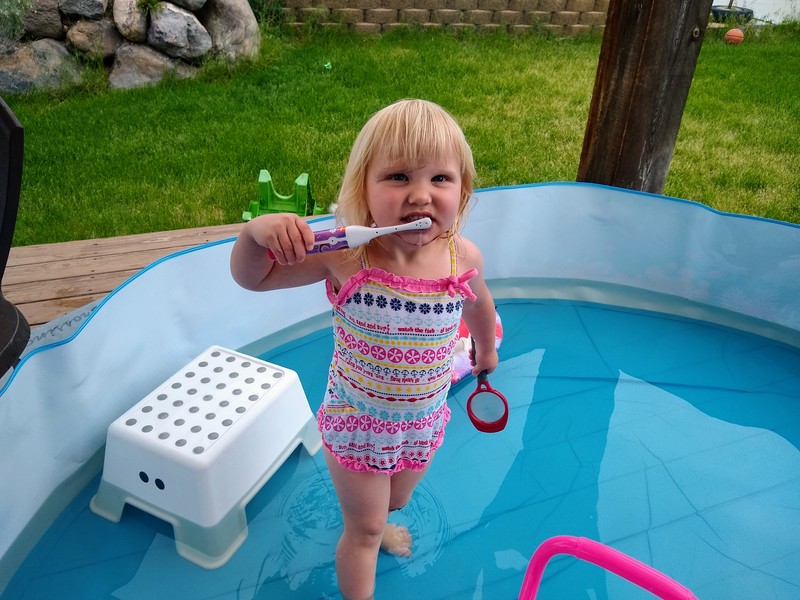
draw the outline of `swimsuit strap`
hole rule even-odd
[[[458,272],[457,267],[457,259],[455,247],[454,237],[449,237],[449,246],[451,261],[451,276],[457,276]]]

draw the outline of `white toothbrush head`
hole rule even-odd
[[[426,229],[430,228],[432,224],[432,220],[429,217],[425,217],[415,221],[411,224],[414,229]]]

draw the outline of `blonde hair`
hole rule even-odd
[[[336,217],[341,224],[369,226],[374,222],[368,208],[366,196],[366,174],[372,160],[379,155],[385,157],[390,161],[399,161],[411,168],[417,168],[429,161],[455,156],[461,167],[461,195],[458,213],[449,235],[453,236],[458,232],[472,196],[475,170],[472,152],[460,127],[449,113],[437,104],[424,100],[406,99],[385,107],[373,115],[364,126],[355,140],[344,175],[337,202]]]

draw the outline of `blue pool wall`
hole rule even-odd
[[[0,594],[19,564],[57,515],[101,469],[106,430],[112,421],[211,344],[246,350],[264,339],[278,340],[288,327],[294,336],[325,325],[329,308],[322,284],[264,294],[241,290],[230,277],[228,263],[233,239],[181,252],[157,261],[121,285],[92,311],[68,337],[32,349],[0,387],[0,436],[4,449],[0,463],[0,486],[15,493],[0,494]],[[478,190],[464,231],[484,252],[486,277],[496,297],[533,297],[595,302],[676,314],[745,330],[800,348],[800,227],[786,223],[718,212],[693,202],[590,184],[554,183]],[[331,219],[319,219],[316,228],[333,225]]]

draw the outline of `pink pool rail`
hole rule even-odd
[[[692,592],[677,582],[649,566],[623,553],[603,544],[583,537],[567,536],[555,536],[544,541],[536,550],[528,565],[519,596],[519,600],[531,600],[535,598],[541,582],[544,570],[549,560],[557,554],[568,554],[606,569],[665,600],[698,600]]]

